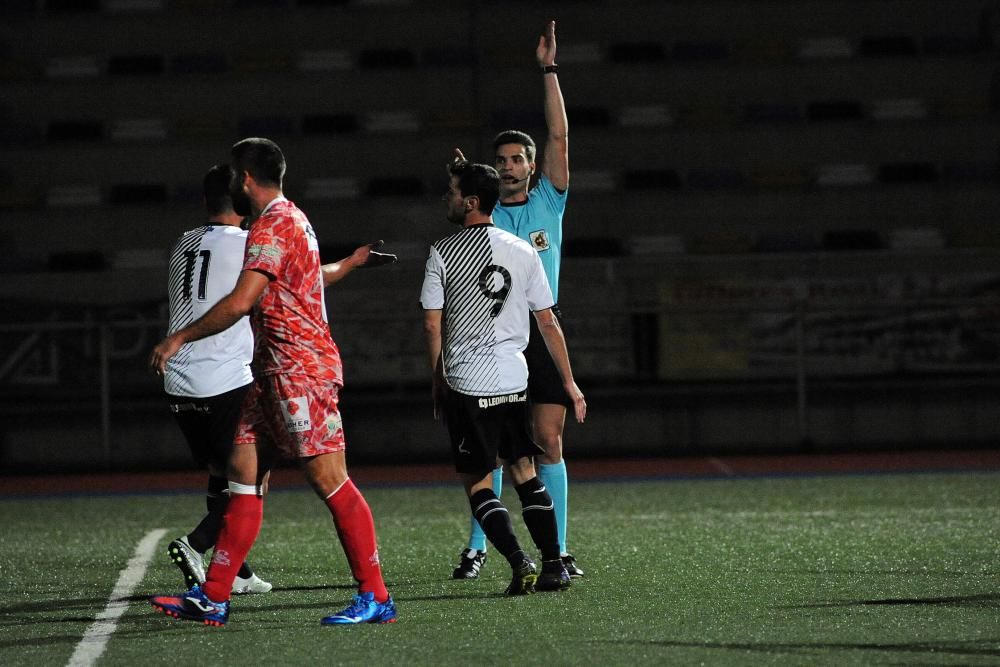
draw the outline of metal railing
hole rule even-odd
[[[576,375],[612,388],[696,382],[708,392],[714,383],[744,384],[749,392],[760,380],[779,380],[793,386],[798,433],[803,442],[809,438],[810,386],[824,377],[865,381],[874,377],[913,377],[929,383],[936,377],[1000,378],[1000,306],[993,297],[857,303],[811,302],[802,299],[753,303],[626,305],[570,312],[567,323]],[[121,405],[159,399],[163,387],[147,367],[148,352],[166,329],[161,313],[119,308],[66,321],[51,320],[1,325],[0,392],[7,412],[51,414],[54,406],[94,415],[105,457],[111,458],[113,411]],[[403,394],[427,379],[420,314],[393,316],[382,313],[341,316],[331,323],[345,360],[348,383],[353,387],[388,386]]]

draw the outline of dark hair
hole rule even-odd
[[[233,167],[238,174],[247,171],[257,182],[281,188],[286,168],[285,159],[281,150],[274,142],[268,139],[254,137],[244,139],[234,144],[231,150],[233,161]]]
[[[458,178],[459,191],[463,197],[476,196],[479,200],[478,211],[483,214],[491,215],[499,198],[500,186],[500,179],[497,171],[492,167],[484,164],[472,163],[466,160],[453,162],[449,167],[450,174]]]
[[[534,140],[526,133],[516,130],[507,130],[499,133],[494,139],[493,144],[494,152],[500,146],[506,144],[520,144],[525,147],[525,152],[529,162],[534,162],[537,150]]]
[[[206,209],[209,216],[215,216],[232,211],[232,199],[230,193],[230,184],[234,176],[234,172],[230,165],[222,163],[212,166],[203,178],[203,191]]]

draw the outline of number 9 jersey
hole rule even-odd
[[[200,227],[183,234],[171,250],[168,278],[169,310],[168,334],[183,328],[199,318],[223,297],[231,292],[243,267],[247,231],[232,226],[219,225]],[[248,317],[243,317],[227,330],[200,340],[183,345],[176,355],[169,360],[164,375],[164,388],[166,393],[174,396],[201,397],[215,396],[250,383],[253,379],[250,366],[253,354],[253,337]]]
[[[538,253],[525,241],[490,224],[472,225],[433,244],[427,260],[421,295],[421,304],[425,310],[443,310],[442,350],[445,380],[453,390],[472,396],[489,396],[523,391],[527,386],[528,370],[523,354],[529,338],[531,311],[543,310],[554,306],[552,294]]]

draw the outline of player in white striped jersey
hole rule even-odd
[[[185,345],[167,364],[163,374],[164,388],[170,408],[183,433],[196,462],[208,470],[207,513],[191,532],[172,541],[168,546],[168,554],[184,575],[187,586],[205,583],[205,572],[202,555],[214,546],[229,497],[226,465],[233,442],[243,400],[253,380],[250,365],[253,353],[253,338],[248,317],[244,318],[221,333]],[[234,212],[229,192],[232,170],[228,165],[215,165],[202,180],[207,216],[206,224],[184,233],[171,250],[168,278],[169,306],[168,333],[182,329],[200,317],[233,288],[243,265],[247,231],[241,229],[242,217]],[[233,584],[233,593],[263,593],[271,590],[271,584],[261,580],[245,562]]]
[[[534,457],[544,452],[532,439],[527,399],[528,371],[523,352],[529,339],[529,317],[534,316],[580,423],[586,418],[586,400],[574,381],[562,330],[552,311],[553,297],[539,257],[528,243],[493,226],[491,214],[499,197],[500,180],[495,168],[456,160],[449,168],[448,219],[463,229],[434,243],[429,252],[421,295],[432,375],[435,418],[443,412],[448,428],[455,467],[463,481],[473,513],[492,544],[510,563],[514,576],[506,592],[512,595],[541,590],[561,590],[569,587],[571,579],[561,559],[552,500],[535,473]],[[499,457],[507,465],[522,505],[523,519],[543,561],[540,575],[515,538],[508,512],[492,489],[492,472]]]

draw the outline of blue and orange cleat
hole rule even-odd
[[[397,619],[397,611],[391,596],[384,602],[380,603],[375,601],[373,592],[364,592],[355,596],[351,604],[345,609],[337,614],[325,617],[320,622],[324,625],[347,625],[367,623],[394,623]]]
[[[215,626],[224,626],[228,619],[230,605],[228,601],[219,603],[209,599],[198,585],[194,585],[190,590],[176,595],[160,596],[153,596],[148,599],[154,608],[166,614],[175,618],[202,622],[206,625]]]

